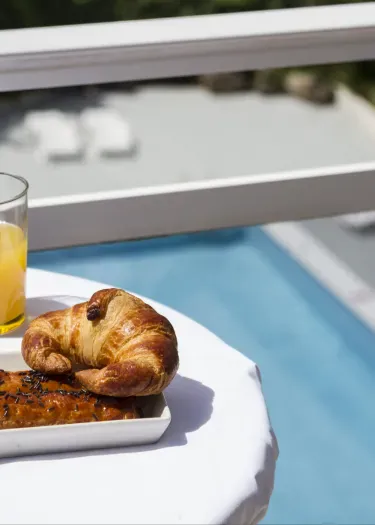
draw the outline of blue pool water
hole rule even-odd
[[[375,335],[368,329],[265,234],[261,228],[255,227],[122,243],[82,247],[30,254],[29,266],[75,275],[108,283],[134,291],[174,307],[207,327],[227,342],[257,362],[261,368],[265,392],[273,425],[279,441],[280,451],[274,495],[264,524],[375,524],[374,484],[375,480]]]

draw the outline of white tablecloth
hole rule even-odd
[[[0,461],[1,523],[143,524],[256,524],[264,515],[272,492],[278,448],[269,421],[256,365],[241,354],[229,347],[209,331],[176,311],[147,299],[155,308],[170,319],[177,332],[181,362],[179,374],[165,393],[172,413],[172,424],[158,444],[143,447],[12,459]],[[60,294],[88,297],[97,290],[108,285],[38,270],[28,270],[28,297],[47,296]],[[14,337],[0,337],[0,348],[19,348],[20,340]]]

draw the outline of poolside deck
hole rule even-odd
[[[251,92],[216,96],[197,86],[171,86],[158,84],[143,87],[133,92],[109,91],[85,97],[68,92],[45,102],[44,106],[64,111],[78,118],[81,111],[89,106],[105,105],[118,111],[129,123],[139,144],[138,153],[130,158],[94,159],[78,159],[53,163],[39,162],[31,149],[8,139],[22,131],[24,113],[15,107],[9,120],[2,119],[0,139],[1,170],[26,176],[30,183],[30,197],[34,198],[130,188],[170,183],[248,175],[370,161],[374,160],[373,137],[354,114],[350,105],[339,97],[337,104],[331,107],[320,107],[286,96],[267,97]]]

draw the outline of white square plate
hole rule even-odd
[[[143,419],[109,421],[25,428],[0,430],[0,457],[9,457],[38,454],[118,447],[149,444],[157,442],[167,429],[171,421],[171,415],[164,396],[160,395],[138,398],[144,414]],[[20,330],[5,336],[0,337],[0,368],[9,371],[25,370],[29,368],[23,360],[20,350],[22,334],[28,324],[24,323]],[[64,296],[57,297],[35,298],[29,301],[34,305],[33,310],[28,312],[28,320],[47,311],[42,306],[48,304],[59,304],[55,309],[68,307],[86,299]],[[35,310],[35,305],[39,306]]]

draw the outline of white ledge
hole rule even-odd
[[[121,191],[103,192],[76,196],[39,199],[31,199],[29,209],[29,250],[51,249],[58,247],[114,241],[231,227],[297,220],[370,210],[374,209],[375,195],[375,163],[370,163],[265,175],[244,177],[142,188]]]
[[[264,228],[268,235],[279,244],[326,288],[338,298],[347,308],[372,329],[375,330],[375,292],[373,288],[352,271],[353,270],[342,261],[303,226],[298,223],[291,222],[269,225]]]
[[[156,78],[219,72],[341,62],[371,59],[375,57],[375,3],[275,10],[224,15],[217,15],[150,20],[0,31],[0,91],[12,90]]]

